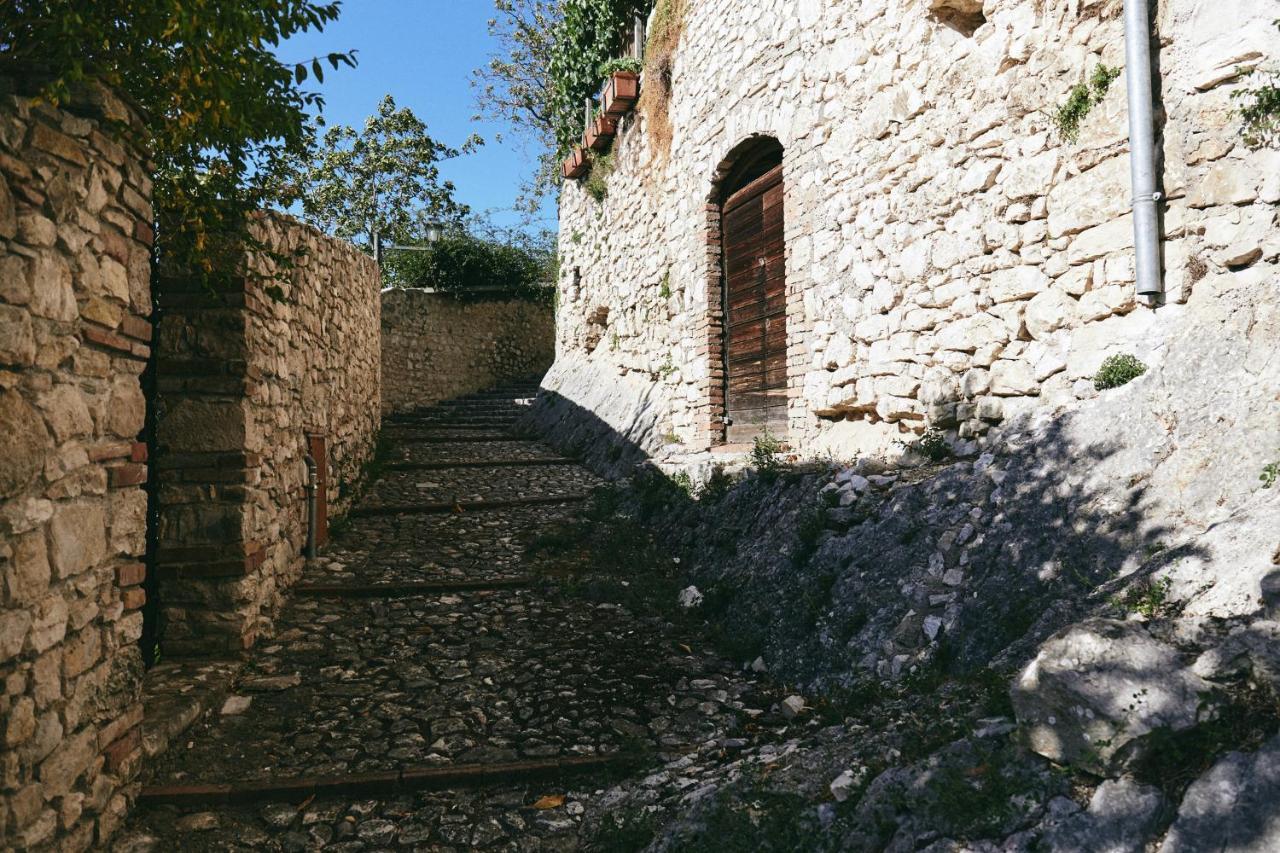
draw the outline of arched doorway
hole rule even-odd
[[[783,207],[782,145],[772,138],[753,140],[736,159],[721,185],[720,208],[724,386],[725,438],[729,444],[749,442],[766,431],[781,438],[787,431],[787,356],[785,255]]]

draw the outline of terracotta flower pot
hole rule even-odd
[[[636,72],[619,71],[612,74],[606,85],[602,99],[603,105],[603,113],[616,118],[621,117],[634,108],[639,96],[639,76]]]
[[[601,152],[607,150],[617,132],[617,119],[611,116],[600,114],[588,129],[584,137],[584,145],[594,151]]]
[[[562,164],[562,173],[565,179],[576,179],[581,177],[587,172],[588,164],[585,152],[581,146],[575,148]]]

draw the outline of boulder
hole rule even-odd
[[[1195,726],[1202,716],[1202,697],[1214,686],[1187,667],[1176,649],[1153,638],[1137,623],[1093,618],[1065,629],[1049,639],[1013,685],[1011,695],[1019,723],[1034,751],[1058,763],[1071,764],[1104,774],[1124,765],[1140,750],[1143,738],[1160,729],[1185,730]]]
[[[1275,807],[1280,800],[1280,736],[1269,741],[1255,753],[1230,752],[1190,786],[1184,796],[1176,817],[1158,853],[1188,853],[1205,850],[1226,851],[1233,853],[1266,853],[1280,849],[1280,810]]]
[[[1144,853],[1146,843],[1156,827],[1164,799],[1158,789],[1125,779],[1104,781],[1094,792],[1087,810],[1071,815],[1057,824],[1042,837],[1041,849],[1048,853],[1074,853],[1085,850],[1095,853]]]

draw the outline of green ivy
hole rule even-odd
[[[616,58],[621,49],[628,24],[635,14],[643,12],[648,4],[642,0],[563,0],[563,16],[556,26],[548,67],[552,116],[559,153],[562,157],[578,142],[582,132],[585,100],[598,92],[603,79],[600,68]]]

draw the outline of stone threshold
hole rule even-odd
[[[407,767],[395,770],[338,776],[305,776],[296,778],[204,784],[165,784],[145,786],[138,796],[138,805],[167,805],[202,807],[284,800],[295,801],[315,796],[384,796],[412,790],[435,790],[558,778],[579,773],[631,770],[639,764],[638,756],[631,754],[614,754],[478,764]]]
[[[301,596],[351,598],[365,598],[411,596],[425,594],[514,589],[529,587],[534,580],[530,577],[518,577],[449,581],[364,584],[304,584],[293,587],[292,592]]]
[[[143,681],[143,703],[142,742],[144,754],[149,761],[164,753],[181,734],[209,710],[219,707],[229,693],[231,684],[243,667],[243,660],[164,661],[152,667],[145,675]]]
[[[531,459],[507,458],[489,461],[485,460],[464,460],[421,463],[390,463],[385,466],[386,471],[406,471],[445,470],[459,468],[529,467],[536,466],[561,466],[578,464],[575,460],[564,457],[532,458]]]
[[[355,508],[348,513],[348,517],[364,517],[409,514],[429,514],[510,508],[524,506],[585,502],[590,496],[584,493],[507,499],[431,502],[417,504],[387,505],[378,505]]]

